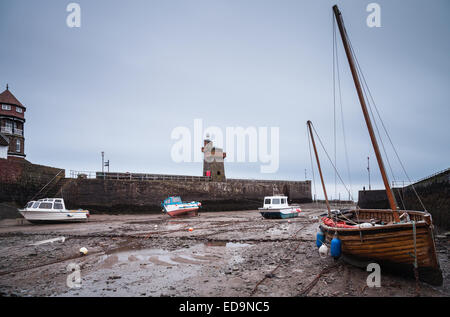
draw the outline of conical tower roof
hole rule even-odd
[[[21,102],[9,91],[8,84],[6,90],[1,93],[0,96],[0,104],[9,104],[24,107],[24,108],[26,107],[21,104]]]

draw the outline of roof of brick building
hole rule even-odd
[[[9,104],[20,106],[26,108],[20,102],[9,90],[8,86],[7,85],[7,89],[0,94],[0,103]]]

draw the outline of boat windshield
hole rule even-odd
[[[272,204],[280,204],[280,199],[279,198],[275,198],[272,200]]]
[[[33,204],[34,203],[36,202],[32,201],[27,203],[26,208],[31,208]]]
[[[38,208],[38,207],[40,203],[41,202],[34,202],[33,206],[31,207],[34,208]]]
[[[173,203],[181,202],[181,198],[179,197],[173,197],[172,200]]]
[[[271,204],[271,200],[272,199],[269,198],[265,199],[264,205],[265,204]]]
[[[51,203],[45,202],[41,202],[39,206],[39,209],[52,209],[53,204]]]

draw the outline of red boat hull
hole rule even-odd
[[[174,211],[167,212],[168,215],[172,217],[187,216],[197,216],[198,214],[198,207],[194,208],[192,208],[182,209]]]

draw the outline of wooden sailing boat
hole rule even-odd
[[[383,162],[367,108],[351,49],[340,11],[336,4],[333,9],[358,95],[361,106],[383,180],[391,209],[385,210],[364,210],[358,209],[343,213],[332,214],[327,195],[310,121],[307,122],[316,157],[328,211],[328,217],[323,217],[320,221],[320,228],[324,235],[324,243],[331,243],[332,239],[336,237],[340,240],[342,254],[345,258],[376,262],[381,265],[388,265],[412,271],[422,280],[434,285],[441,285],[443,281],[434,243],[432,218],[428,212],[403,210],[399,210],[385,170]]]

